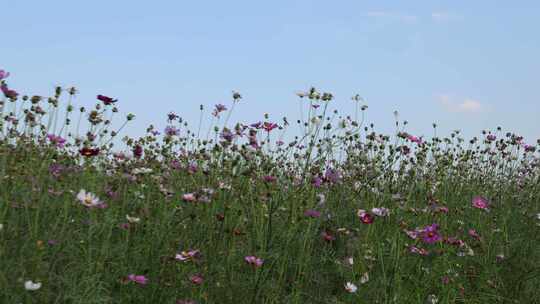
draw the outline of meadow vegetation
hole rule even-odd
[[[51,97],[22,95],[8,85],[9,73],[0,71],[0,303],[362,303],[540,303],[540,159],[536,142],[527,142],[517,134],[490,129],[469,140],[456,131],[444,137],[423,138],[407,132],[407,123],[396,118],[396,134],[382,135],[363,120],[368,107],[358,94],[351,99],[357,109],[349,116],[331,110],[334,95],[313,88],[297,93],[302,117],[297,121],[265,120],[233,123],[230,119],[235,107],[247,106],[239,93],[234,91],[229,105],[218,104],[209,111],[201,106],[200,123],[193,128],[174,112],[166,114],[167,126],[163,131],[150,126],[141,138],[122,138],[122,148],[117,148],[123,127],[135,118],[130,113],[116,130],[112,128],[121,100],[98,94],[95,107],[87,109],[75,105],[76,88],[56,88]]]

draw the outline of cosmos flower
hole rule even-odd
[[[270,132],[274,129],[278,127],[279,126],[275,123],[264,122],[262,127],[264,127],[262,128],[268,132]]]
[[[388,209],[384,207],[380,207],[376,208],[372,208],[371,211],[374,215],[381,217],[384,217],[389,215],[389,209]]]
[[[220,113],[226,111],[227,109],[225,105],[221,104],[217,104],[216,103],[215,108],[212,113],[213,116],[218,117]]]
[[[1,80],[5,79],[9,77],[10,73],[5,71],[5,70],[0,69],[0,80]]]
[[[129,274],[127,277],[128,281],[131,281],[141,285],[145,285],[148,283],[148,279],[143,275],[141,275]]]
[[[258,268],[262,266],[264,262],[264,260],[255,256],[246,256],[245,258],[244,256],[244,261],[248,264],[253,266],[256,268]]]
[[[189,277],[190,282],[195,285],[201,285],[204,281],[203,277],[199,274],[194,274]]]
[[[51,143],[53,143],[56,147],[61,148],[63,148],[66,141],[66,139],[65,139],[60,136],[59,136],[52,134],[47,134],[47,137]]]
[[[106,105],[110,105],[117,102],[117,99],[114,99],[110,97],[102,95],[97,95],[97,99],[101,101]]]
[[[196,201],[196,197],[194,193],[185,193],[187,194],[183,194],[182,197],[183,200],[188,202],[192,202]]]
[[[440,241],[442,238],[438,231],[438,225],[434,223],[433,225],[427,226],[423,229],[421,234],[423,243],[424,242],[430,244]]]
[[[15,90],[9,89],[7,85],[6,84],[2,84],[0,87],[0,89],[7,99],[8,98],[15,100],[18,96],[18,94]]]
[[[100,150],[99,148],[91,148],[85,147],[81,149],[80,148],[79,152],[82,156],[89,157],[96,156],[99,154]]]
[[[319,211],[311,209],[309,209],[304,212],[304,216],[313,218],[317,218],[320,217],[321,213]]]
[[[357,214],[360,219],[362,223],[367,224],[372,224],[374,220],[374,216],[362,209],[357,210]]]
[[[484,210],[489,209],[489,203],[487,199],[481,196],[477,196],[472,199],[472,206],[476,208]]]
[[[35,282],[31,281],[33,280],[29,280],[24,283],[24,285],[25,289],[29,291],[35,291],[41,288],[42,284],[43,283]]]
[[[417,247],[415,246],[410,246],[409,249],[410,252],[413,253],[425,256],[429,254],[429,253],[426,249]]]
[[[167,126],[164,130],[165,135],[168,136],[176,136],[180,134],[180,130],[174,126]]]
[[[352,293],[356,293],[357,289],[358,289],[356,285],[350,282],[347,282],[344,287],[347,292]]]
[[[324,231],[321,234],[321,238],[322,236],[323,240],[327,242],[331,242],[335,240],[337,238],[331,234],[331,233],[327,231]]]
[[[83,189],[81,189],[77,195],[77,199],[81,202],[80,203],[86,207],[90,208],[97,207],[103,207],[102,205],[104,204],[96,195],[90,192],[87,192]]]
[[[186,262],[184,261],[194,260],[200,256],[200,251],[198,250],[190,250],[186,251],[182,251],[181,253],[175,255],[175,260],[181,261]]]
[[[128,215],[126,215],[126,218],[129,223],[138,223],[140,222],[140,218],[136,217],[132,217]]]

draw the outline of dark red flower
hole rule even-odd
[[[138,145],[136,145],[133,149],[133,153],[136,158],[141,158],[143,153],[143,149],[142,146]]]
[[[91,148],[85,147],[79,150],[79,151],[82,156],[89,157],[96,156],[99,154],[100,150],[99,148]]]
[[[110,97],[102,95],[97,95],[97,99],[101,101],[106,105],[110,105],[118,101],[117,99],[114,99]]]

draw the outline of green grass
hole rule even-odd
[[[274,144],[290,127],[284,123],[271,132],[248,126],[244,137],[220,138],[221,131],[242,129],[216,119],[208,132],[215,139],[195,137],[177,117],[168,122],[182,128],[179,134],[163,137],[150,134],[139,139],[125,139],[128,149],[143,148],[141,157],[113,158],[106,118],[114,112],[111,105],[96,108],[102,122],[89,121],[87,129],[96,139],[80,136],[69,122],[63,128],[46,127],[46,120],[65,115],[53,105],[49,113],[36,115],[36,124],[15,125],[6,118],[0,138],[0,303],[178,303],[190,299],[198,303],[425,303],[437,297],[439,303],[540,303],[540,173],[538,153],[513,134],[489,133],[498,137],[495,141],[484,136],[467,144],[456,132],[447,138],[435,138],[418,143],[402,130],[391,137],[382,137],[355,119],[342,118],[325,110],[331,99],[323,101],[314,89],[300,103],[323,104],[318,113],[311,107],[295,143]],[[424,231],[414,240],[404,232],[419,229],[437,222],[441,239],[430,244],[423,241]],[[87,208],[76,198],[81,188],[95,194],[108,206],[104,208]],[[12,115],[24,118],[24,110],[33,106],[22,98],[4,100],[3,114],[19,102]],[[389,208],[389,216],[374,216],[373,224],[363,224],[357,213],[360,208],[371,214],[374,207]],[[185,262],[175,259],[177,253],[197,249],[201,254]],[[100,147],[97,157],[80,157],[78,150],[83,147]],[[489,210],[474,208],[471,200],[479,195],[489,201]],[[46,134],[54,134],[67,138],[66,146],[57,148]],[[255,256],[265,260],[260,268],[246,263],[245,256]],[[127,280],[130,274],[145,275],[146,285]],[[39,290],[25,290],[25,281],[41,282]],[[252,130],[260,148],[249,146],[248,130]],[[348,122],[348,126],[325,127],[333,119]],[[353,294],[344,288],[348,281],[359,287]],[[426,255],[411,253],[411,246],[428,251]],[[316,210],[320,217],[305,216],[305,210]],[[150,168],[152,172],[134,174],[136,168]],[[194,274],[204,278],[200,285],[190,279]],[[141,219],[138,223],[129,223],[125,215]],[[187,193],[194,193],[195,202],[184,199]],[[474,229],[480,237],[470,236],[469,229]],[[326,123],[310,122],[315,116]],[[450,244],[453,236],[462,245]]]

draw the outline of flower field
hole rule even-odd
[[[176,113],[164,113],[168,126],[161,131],[150,125],[141,138],[120,137],[125,126],[136,119],[129,113],[117,129],[112,126],[123,100],[97,94],[94,108],[84,108],[75,104],[76,89],[57,87],[50,97],[23,95],[9,85],[10,74],[0,69],[0,303],[389,303],[540,303],[540,155],[536,143],[501,129],[482,131],[476,138],[464,139],[458,130],[445,137],[424,138],[407,132],[407,122],[396,121],[396,134],[383,135],[364,121],[367,106],[358,94],[351,99],[357,110],[349,116],[332,111],[333,95],[313,88],[297,93],[302,115],[298,121],[280,120],[233,122],[230,117],[235,107],[247,106],[238,92],[233,92],[229,105],[218,104],[208,110],[201,106],[201,121],[208,120],[211,126],[191,126]]]

